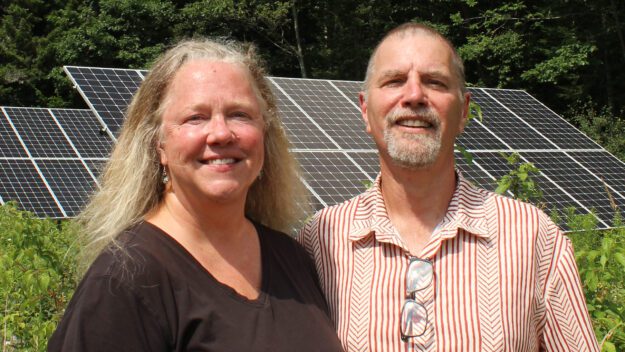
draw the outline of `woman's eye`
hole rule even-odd
[[[197,124],[203,121],[204,119],[204,117],[200,115],[194,115],[189,117],[188,117],[185,123],[196,124]]]
[[[252,116],[247,113],[242,111],[237,111],[231,114],[231,116],[235,118],[244,119],[250,119],[251,117]]]

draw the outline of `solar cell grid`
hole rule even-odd
[[[4,201],[7,202],[12,200],[17,201],[21,208],[34,213],[40,217],[44,217],[61,218],[65,216],[58,206],[54,198],[47,188],[31,161],[27,160],[6,160],[0,159],[0,193]]]
[[[80,91],[85,99],[90,104],[106,125],[113,133],[117,132],[123,121],[124,111],[143,79],[139,73],[135,70],[97,68],[66,66],[65,70],[74,81],[76,85],[81,87]]]
[[[33,157],[58,157],[63,157],[76,158],[77,156],[61,130],[52,117],[47,109],[33,108],[24,108],[6,107],[5,110],[24,143]]]
[[[589,138],[581,133],[569,123],[560,117],[534,98],[524,91],[516,90],[488,89],[484,89],[488,94],[526,121],[548,139],[562,149],[601,149],[598,145]]]
[[[589,210],[584,209],[582,205],[574,200],[573,198],[547,177],[542,172],[537,175],[533,175],[533,179],[542,193],[542,199],[533,199],[532,203],[542,209],[549,213],[554,210],[560,210],[560,215],[562,215],[564,209],[571,207],[575,209],[577,214],[588,214]],[[494,180],[488,177],[480,177],[481,170],[477,171],[477,179],[474,181],[481,187],[493,191],[498,187],[498,181],[512,170],[513,166],[508,164],[504,156],[497,152],[474,152],[473,156],[476,164],[479,164],[479,168],[494,176]],[[459,168],[464,171],[464,166],[460,163]],[[512,196],[512,193],[508,193],[507,196]],[[566,224],[560,224],[561,227]],[[508,152],[503,154],[509,155]],[[471,176],[466,178],[472,179]],[[460,159],[457,156],[456,160]]]
[[[104,132],[93,114],[90,110],[58,109],[51,109],[51,113],[55,116],[57,120],[74,145],[74,146],[82,158],[102,158],[108,156],[113,144],[113,142],[108,135]]]
[[[497,188],[496,180],[477,164],[475,162],[469,163],[460,153],[456,153],[455,157],[456,163],[457,168],[462,172],[463,177],[470,181],[475,185],[482,188],[493,191]]]
[[[13,157],[11,158],[27,157],[27,154],[22,145],[17,135],[11,126],[8,118],[3,107],[0,116],[0,157]]]
[[[470,121],[466,126],[463,133],[459,137],[456,142],[459,145],[467,149],[472,150],[488,149],[489,150],[505,150],[509,149],[506,145],[490,132],[481,124],[477,121]]]
[[[571,158],[563,152],[547,152],[543,153],[531,152],[526,152],[521,154],[537,166],[548,177],[588,210],[594,209],[598,217],[607,224],[611,223],[614,215],[614,210],[611,205],[607,194],[601,181],[587,171]]]
[[[471,90],[473,99],[481,108],[484,115],[488,117],[480,123],[498,136],[506,136],[505,143],[512,149],[551,149],[555,147],[553,144],[546,140],[516,116],[503,106],[479,89]],[[479,148],[483,148],[480,144]]]
[[[365,127],[358,109],[327,81],[315,80],[295,79],[273,78],[273,81],[281,87],[285,93],[291,97],[299,107],[303,109],[339,146],[344,149],[373,149],[374,145],[369,137],[362,133]]]
[[[97,177],[100,175],[104,168],[104,166],[107,160],[103,159],[102,160],[92,159],[86,159],[88,160],[84,160],[84,161],[91,173]]]
[[[310,122],[310,120],[303,111],[282,92],[278,86],[273,83],[272,89],[276,97],[280,116],[286,131],[288,137],[291,143],[293,148],[314,149],[336,149],[336,145],[327,139],[321,130],[316,126]]]
[[[43,175],[68,216],[72,217],[78,214],[78,213],[86,201],[88,196],[93,190],[95,186],[95,181],[89,174],[82,163],[77,160],[40,160],[37,163]]]
[[[625,198],[625,164],[609,153],[604,151],[599,151],[595,152],[569,152],[568,154],[610,186],[608,190],[615,199]],[[625,210],[625,207],[621,207],[621,210]]]
[[[368,176],[359,170],[358,167],[341,152],[328,152],[324,153],[318,152],[307,152],[302,151],[294,153],[304,172],[304,178],[306,182],[323,201],[326,204],[330,205],[340,203],[353,197],[361,193],[366,189],[365,184],[369,181]]]
[[[347,152],[347,156],[348,155],[364,170],[371,180],[374,180],[379,172],[380,168],[379,163],[379,159],[378,154],[376,149],[372,151],[354,152]]]
[[[359,107],[359,100],[358,96],[362,88],[362,82],[356,81],[341,81],[338,80],[334,81],[328,81],[343,93],[355,106]]]

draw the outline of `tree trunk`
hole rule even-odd
[[[612,112],[614,108],[613,104],[612,78],[608,50],[610,44],[609,40],[607,36],[603,36],[605,44],[605,50],[603,50],[603,61],[604,65],[603,65],[605,76],[605,84],[607,99],[607,105]],[[607,21],[605,13],[602,17],[602,22],[604,29],[607,34]]]
[[[622,52],[623,58],[625,61],[625,42],[621,28],[621,26],[618,15],[617,8],[614,3],[614,0],[610,0],[610,4],[612,9],[612,13],[614,18],[615,26],[615,30],[617,34]]]
[[[307,78],[307,74],[301,45],[301,41],[299,32],[298,13],[297,4],[297,0],[292,0],[292,11],[296,43],[297,52],[296,53],[298,60],[302,77],[303,78]]]

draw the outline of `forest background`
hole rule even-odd
[[[80,65],[120,68],[146,68],[157,55],[179,39],[197,36],[226,37],[256,43],[273,76],[355,80],[362,80],[370,52],[382,35],[391,28],[406,21],[417,21],[430,24],[450,38],[465,61],[467,80],[470,85],[481,87],[524,89],[623,160],[625,156],[625,0],[556,0],[546,1],[516,0],[488,1],[466,0],[405,0],[401,1],[357,0],[201,0],[194,1],[104,0],[79,1],[75,0],[0,0],[0,105],[16,106],[85,108],[85,104],[62,71],[62,65]]]

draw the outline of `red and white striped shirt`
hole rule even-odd
[[[405,281],[410,255],[388,217],[380,189],[380,176],[371,189],[345,203],[321,210],[301,231],[299,239],[314,259],[339,337],[345,349],[349,351],[598,351],[597,341],[592,329],[570,241],[542,211],[531,205],[476,188],[460,176],[458,183],[444,219],[432,235],[419,257],[433,261],[434,279],[429,288],[417,292],[415,300],[425,306],[428,312],[429,322],[425,335],[402,341],[400,331],[401,310],[406,298]]]

